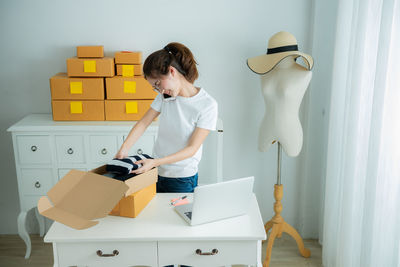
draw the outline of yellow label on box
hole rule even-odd
[[[70,93],[73,94],[81,94],[83,93],[82,86],[82,82],[70,82]]]
[[[125,77],[133,77],[134,75],[134,66],[132,65],[122,65],[122,76]]]
[[[92,60],[84,60],[84,72],[92,72],[90,73],[96,72],[96,61]]]
[[[70,103],[70,108],[71,114],[81,114],[83,110],[82,107],[82,102],[77,101],[73,101],[71,102]]]
[[[124,93],[134,93],[132,94],[136,93],[136,82],[134,81],[124,81]]]
[[[129,114],[134,114],[138,113],[138,106],[136,101],[129,101],[131,102],[126,102],[126,113]]]

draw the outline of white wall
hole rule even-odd
[[[10,135],[5,129],[26,115],[32,113],[51,113],[49,78],[58,72],[66,70],[65,58],[76,55],[75,46],[80,45],[103,44],[108,55],[118,50],[142,50],[144,58],[153,51],[160,49],[169,42],[176,41],[186,44],[193,52],[199,64],[200,77],[196,84],[204,87],[218,101],[220,116],[224,122],[224,172],[226,180],[251,175],[256,176],[255,189],[264,221],[268,221],[273,214],[273,186],[276,181],[276,146],[264,153],[258,152],[257,145],[258,126],[264,113],[264,105],[260,91],[259,77],[246,67],[246,58],[266,53],[267,39],[278,31],[285,30],[294,34],[302,51],[311,53],[312,15],[312,0],[254,1],[218,1],[214,0],[192,1],[185,0],[117,1],[94,0],[86,1],[9,1],[0,2],[0,91],[0,148],[2,152],[0,164],[1,171],[0,210],[2,217],[0,224],[0,233],[17,233],[16,219],[19,211],[16,176]],[[300,190],[302,183],[301,157],[290,158],[283,154],[282,171],[282,182],[284,186],[283,209],[282,214],[287,222],[298,228],[300,215]],[[316,195],[305,200],[308,206],[320,201]],[[37,231],[37,227],[31,212],[30,217],[31,231]],[[216,156],[208,154],[204,156],[204,162],[212,162]],[[308,219],[319,221],[316,213],[305,214]]]

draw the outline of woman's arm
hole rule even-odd
[[[115,156],[115,158],[121,159],[127,157],[130,149],[136,142],[141,136],[154,119],[161,113],[157,111],[150,107],[149,109],[144,115],[134,126],[129,133],[127,137],[118,152]]]
[[[162,158],[154,159],[146,159],[135,162],[138,164],[143,164],[143,167],[131,172],[137,174],[145,172],[151,169],[160,165],[169,164],[183,160],[193,156],[198,150],[208,135],[210,131],[206,129],[196,127],[192,135],[189,140],[188,145],[183,149],[175,153]]]

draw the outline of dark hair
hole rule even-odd
[[[182,44],[175,42],[170,43],[162,49],[154,52],[147,57],[145,61],[143,66],[143,70],[145,78],[150,77],[156,77],[160,75],[164,75],[168,74],[168,70],[169,66],[173,66],[180,73],[186,78],[186,80],[192,83],[198,78],[197,63],[194,58],[192,53],[187,47]]]

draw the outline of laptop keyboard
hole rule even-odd
[[[184,213],[191,221],[192,213],[191,211],[190,211],[188,212],[184,212]]]

